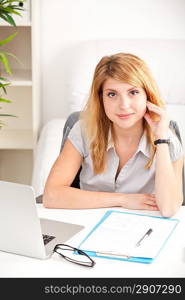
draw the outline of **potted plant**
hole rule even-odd
[[[21,16],[20,11],[24,10],[23,9],[23,4],[24,0],[20,1],[10,0],[0,0],[0,19],[2,19],[12,26],[16,27],[16,24],[13,17],[14,15],[18,15]],[[13,57],[15,59],[17,58],[11,53],[1,50],[3,46],[10,42],[17,34],[18,33],[15,33],[0,41],[0,70],[2,66],[4,70],[8,75],[12,74],[11,68],[9,64],[9,57]],[[3,94],[7,94],[6,87],[10,85],[11,84],[7,79],[6,77],[1,75],[1,71],[0,74],[0,102],[11,103],[11,100],[7,99],[6,100]],[[1,113],[0,117],[11,116],[11,117],[15,117],[14,115]],[[2,120],[0,120],[0,129],[4,124]]]

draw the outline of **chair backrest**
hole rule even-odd
[[[178,125],[176,121],[171,120],[169,126],[175,133],[182,145],[182,140],[180,132]],[[184,169],[184,164],[183,166],[182,174],[183,190],[183,205],[185,205],[185,184]]]
[[[63,136],[61,146],[61,151],[62,151],[64,144],[67,138],[70,131],[74,125],[79,119],[80,113],[80,111],[78,111],[70,114],[67,119],[63,129]],[[80,168],[76,176],[71,185],[73,187],[80,188],[80,182],[79,175],[80,177],[81,168]]]
[[[61,146],[61,151],[62,151],[64,144],[67,138],[70,131],[74,125],[79,119],[80,113],[80,111],[76,111],[76,112],[71,113],[68,117],[64,126],[63,132],[63,136]],[[180,131],[178,125],[176,121],[171,120],[169,126],[175,133],[182,145],[182,141]],[[81,168],[80,168],[74,180],[71,185],[73,187],[80,188],[80,181],[79,177],[81,170]],[[185,191],[184,172],[184,165],[183,167],[183,171],[182,175],[183,181],[183,205],[185,205]]]

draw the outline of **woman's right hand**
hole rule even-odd
[[[127,209],[132,209],[149,210],[159,210],[158,205],[157,207],[156,199],[154,194],[122,194],[123,198],[123,203],[122,201],[121,206]]]

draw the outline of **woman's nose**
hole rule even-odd
[[[129,107],[130,105],[130,101],[127,96],[123,95],[125,96],[121,96],[120,99],[119,104],[120,108],[124,109]]]

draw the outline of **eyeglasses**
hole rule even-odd
[[[54,249],[53,252],[55,252],[60,255],[66,260],[73,263],[88,267],[92,267],[95,265],[95,261],[90,257],[83,251],[74,247],[64,244],[57,244]],[[80,255],[80,260],[74,259],[75,252]]]

